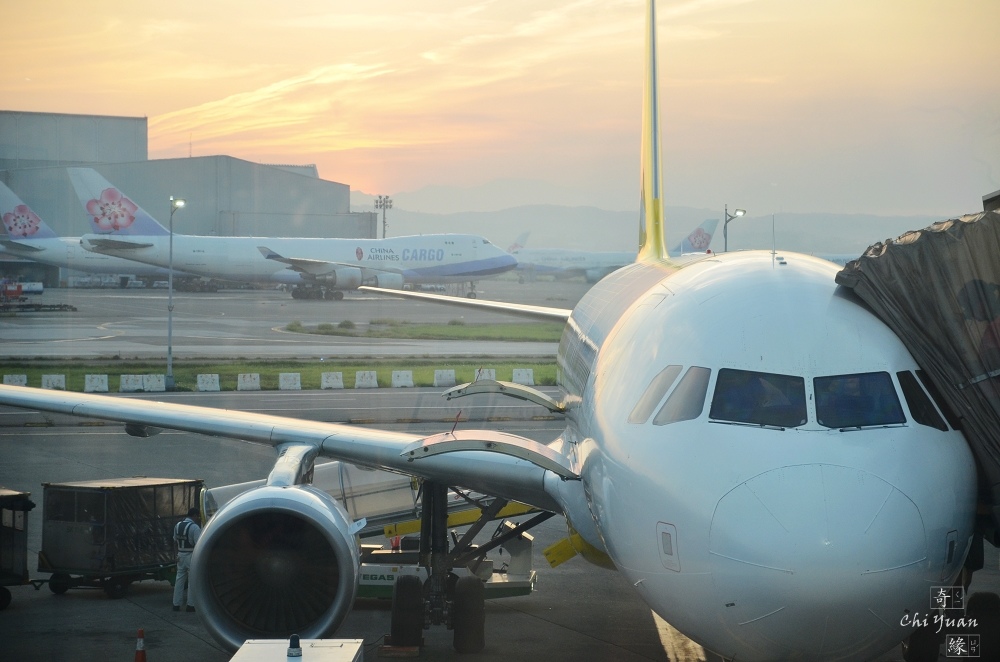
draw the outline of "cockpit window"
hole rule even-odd
[[[711,371],[707,368],[694,366],[690,368],[684,375],[676,387],[653,419],[653,425],[663,425],[697,418],[703,410]]]
[[[653,378],[637,404],[628,417],[628,423],[643,424],[648,420],[654,409],[662,399],[681,371],[681,365],[669,365],[661,371]]]
[[[948,431],[948,426],[934,407],[930,399],[920,386],[915,375],[909,371],[899,371],[897,376],[904,398],[915,422],[944,431]]]
[[[880,372],[820,377],[814,379],[818,423],[826,427],[833,428],[847,428],[901,424],[906,420],[891,378],[887,372]]]
[[[804,424],[807,420],[804,381],[803,377],[729,369],[720,369],[709,415],[709,419],[776,427],[796,427]]]
[[[940,392],[924,370],[917,369],[916,372],[917,377],[945,417],[952,429],[961,430],[961,425],[960,421],[951,408],[948,402],[942,396]]]

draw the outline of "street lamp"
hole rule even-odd
[[[727,231],[728,225],[731,221],[746,214],[745,209],[736,209],[731,216],[728,211],[728,206],[726,203],[725,210],[724,233],[724,252],[728,252],[728,235]]]
[[[169,233],[168,276],[168,326],[167,331],[168,335],[167,362],[166,389],[172,391],[175,385],[172,367],[172,323],[173,301],[173,216],[176,210],[185,206],[186,202],[184,199],[170,196]]]
[[[383,219],[383,240],[386,236],[386,210],[392,208],[392,199],[388,196],[379,195],[376,199],[374,208],[382,210]]]

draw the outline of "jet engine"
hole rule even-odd
[[[387,274],[383,273],[375,276],[375,283],[377,287],[387,289],[403,289],[403,277],[398,274]]]
[[[330,286],[340,289],[357,289],[362,283],[362,273],[361,269],[352,267],[344,267],[342,268],[337,268],[327,273],[321,275],[317,275],[316,279]]]
[[[249,638],[286,638],[294,633],[305,639],[328,637],[349,613],[357,594],[360,558],[359,546],[344,509],[326,493],[305,484],[288,487],[264,486],[241,494],[223,507],[206,525],[193,554],[189,589],[206,628],[222,644],[234,651]]]

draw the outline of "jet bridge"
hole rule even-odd
[[[980,469],[980,500],[992,515],[980,523],[984,534],[995,546],[1000,546],[1000,256],[1000,214],[994,210],[939,222],[921,230],[908,232],[895,239],[875,244],[836,275],[837,283],[852,289],[902,340],[923,370],[924,385],[943,406],[950,424],[963,432],[977,459]]]

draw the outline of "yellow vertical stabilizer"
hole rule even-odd
[[[646,49],[647,62],[643,96],[641,151],[641,182],[639,224],[639,246],[637,262],[662,261],[667,259],[663,215],[660,135],[655,0],[649,0],[647,16]]]

